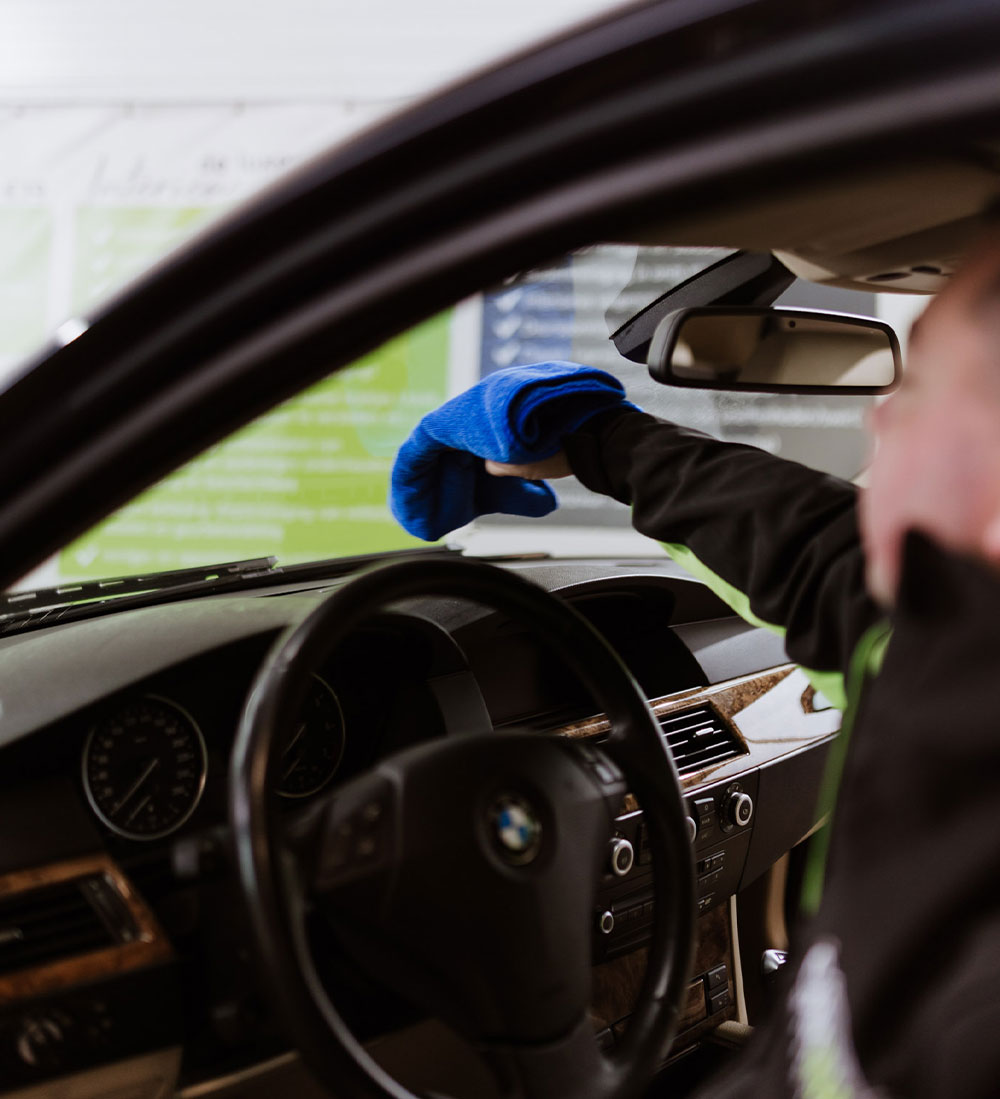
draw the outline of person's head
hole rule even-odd
[[[899,579],[903,538],[908,529],[922,530],[948,549],[976,555],[1000,567],[1000,235],[995,235],[971,257],[942,293],[929,305],[912,330],[904,379],[898,391],[874,411],[873,422],[876,446],[867,489],[862,493],[860,517],[869,591],[884,604],[893,602]]]

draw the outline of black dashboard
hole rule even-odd
[[[145,1053],[159,1043],[183,1049],[181,1080],[201,1081],[288,1047],[256,977],[227,853],[227,771],[232,745],[255,673],[276,639],[321,600],[332,584],[281,584],[251,593],[227,594],[112,614],[0,641],[0,1012],[0,1080],[22,1086]],[[284,731],[283,767],[277,797],[290,814],[388,754],[434,737],[503,727],[588,735],[587,722],[601,721],[584,685],[541,647],[529,627],[482,608],[447,600],[421,598],[390,608],[359,630],[313,673],[313,685],[297,721]],[[511,566],[569,601],[606,636],[647,694],[673,713],[675,699],[701,701],[718,688],[727,690],[708,703],[726,724],[730,694],[784,661],[779,640],[736,619],[716,597],[666,562],[538,562]],[[133,924],[148,913],[165,950],[154,964],[72,972],[81,955],[70,932],[34,957],[30,942],[3,943],[3,926],[15,926],[27,898],[54,886],[44,868],[89,866],[87,881],[123,878],[136,903]],[[317,946],[327,980],[336,982],[361,1034],[375,1035],[408,1019],[408,1007],[357,974],[327,946]],[[123,981],[127,987],[125,1018],[147,1004],[162,1024],[161,1004],[176,1003],[166,1025],[136,1030],[114,1016]],[[625,884],[611,873],[599,903],[641,914],[635,877]],[[641,826],[626,805],[619,833],[641,857]],[[79,1037],[98,1017],[109,1020],[104,1044]],[[742,868],[752,840],[749,822],[726,842],[738,840]],[[689,781],[719,786],[732,776],[703,769]],[[642,946],[638,921],[630,938],[615,938],[621,955]],[[784,746],[791,756],[817,738],[811,734]],[[54,880],[84,878],[59,870]]]

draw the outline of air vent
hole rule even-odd
[[[681,775],[697,771],[745,753],[745,748],[727,724],[711,705],[703,706],[659,716],[659,722]]]
[[[0,974],[41,965],[64,958],[103,949],[128,940],[135,934],[129,920],[122,922],[121,917],[124,907],[115,886],[102,875],[93,875],[30,890],[0,900]]]

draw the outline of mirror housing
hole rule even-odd
[[[651,341],[647,359],[650,375],[663,384],[694,388],[742,391],[849,394],[877,394],[889,392],[900,381],[902,366],[900,347],[893,329],[881,320],[838,313],[785,308],[690,307],[672,312],[659,323]]]

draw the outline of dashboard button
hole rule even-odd
[[[701,890],[714,888],[719,883],[722,877],[722,871],[714,871],[698,878],[698,885]]]
[[[635,858],[633,845],[625,838],[616,838],[611,844],[610,868],[613,874],[619,877],[626,877],[634,865]]]
[[[728,985],[728,970],[726,964],[721,964],[709,970],[706,974],[706,982],[709,993],[713,994],[719,989]]]
[[[24,1020],[16,1038],[16,1046],[18,1054],[23,1063],[33,1068],[57,1068],[61,1063],[65,1040],[64,1027],[53,1018],[44,1015],[28,1017]]]
[[[754,805],[752,799],[748,794],[741,792],[734,792],[729,796],[726,806],[726,815],[729,822],[738,827],[744,827],[750,823],[754,810]]]
[[[708,997],[708,1010],[710,1014],[715,1014],[724,1010],[730,1006],[732,1002],[728,987]]]
[[[713,817],[715,810],[715,801],[711,796],[706,798],[696,799],[694,803],[697,813],[703,824],[705,819]]]

